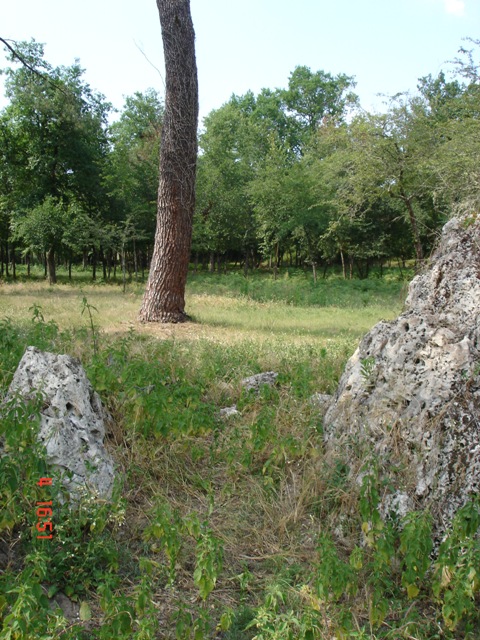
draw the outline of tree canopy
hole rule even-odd
[[[200,136],[191,261],[223,270],[228,261],[242,265],[245,271],[263,262],[275,271],[284,261],[313,270],[316,279],[318,266],[340,265],[346,277],[355,271],[364,276],[373,262],[414,259],[418,264],[428,255],[440,226],[458,207],[478,211],[480,187],[478,152],[480,145],[480,74],[477,62],[479,42],[471,40],[459,53],[451,70],[420,78],[416,94],[399,94],[391,99],[382,114],[363,111],[354,92],[354,77],[298,66],[291,73],[284,88],[264,88],[257,94],[234,95],[205,118]],[[17,57],[8,49],[8,64],[2,71],[6,78],[7,105],[0,113],[0,274],[9,273],[19,261],[42,261],[54,283],[56,265],[80,263],[95,274],[97,263],[102,265],[105,279],[120,266],[131,274],[148,269],[154,245],[161,138],[165,115],[163,101],[152,88],[127,97],[122,111],[116,116],[104,97],[86,84],[80,63],[54,68],[45,60],[43,46],[34,42],[16,44]]]

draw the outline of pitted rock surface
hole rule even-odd
[[[315,406],[319,411],[320,415],[324,416],[326,412],[331,404],[333,400],[333,396],[329,394],[315,393],[310,398],[311,404]]]
[[[245,378],[241,381],[241,385],[248,391],[252,390],[256,393],[259,393],[263,385],[274,386],[278,377],[278,373],[271,371],[258,374]]]
[[[25,398],[30,398],[37,392],[41,392],[44,397],[39,434],[39,438],[46,448],[47,463],[63,470],[72,472],[72,479],[64,477],[64,485],[74,502],[85,491],[106,498],[110,497],[114,480],[114,469],[113,462],[103,444],[107,414],[103,408],[99,396],[93,389],[79,361],[67,355],[59,355],[41,351],[34,347],[27,347],[24,355],[17,368],[8,392],[8,396],[16,395]]]
[[[443,530],[451,520],[455,511],[480,489],[480,218],[452,219],[445,226],[438,246],[425,270],[411,281],[405,311],[394,322],[380,322],[365,337],[347,365],[335,397],[324,418],[324,425],[327,447],[338,451],[348,449],[352,455],[360,440],[374,452],[383,464],[383,470],[402,497],[402,504],[431,507],[437,531]],[[397,486],[400,475],[394,468],[407,464],[407,486]],[[386,496],[386,502],[395,503],[391,496]]]
[[[220,409],[219,413],[219,417],[222,418],[228,418],[240,415],[240,413],[238,410],[236,405],[233,405],[233,406]]]

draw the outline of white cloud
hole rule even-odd
[[[459,16],[465,15],[465,0],[444,0],[444,6],[447,13]]]

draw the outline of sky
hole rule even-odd
[[[334,74],[343,73],[355,77],[357,93],[364,109],[382,111],[386,96],[406,91],[415,92],[418,78],[454,68],[448,62],[455,58],[460,47],[472,48],[463,38],[480,38],[480,0],[190,0],[196,39],[196,53],[199,79],[200,123],[209,112],[225,103],[233,93],[241,95],[250,90],[257,94],[262,88],[286,88],[290,73],[299,65],[306,65],[314,71],[321,70]],[[85,71],[85,80],[95,89],[101,92],[117,109],[121,109],[125,96],[153,87],[164,95],[163,51],[157,6],[154,0],[52,0],[18,0],[3,3],[0,21],[0,37],[17,41],[34,39],[45,44],[45,57],[52,65],[70,65],[78,58]],[[6,58],[0,48],[0,67],[6,66]],[[0,107],[5,106],[6,100],[0,96]]]

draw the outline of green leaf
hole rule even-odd
[[[417,586],[413,584],[409,584],[408,586],[407,584],[407,594],[409,599],[413,599],[414,598],[418,595],[420,590]]]
[[[59,589],[57,585],[51,585],[47,593],[47,597],[50,599],[57,593]]]
[[[81,621],[86,621],[90,620],[92,616],[91,611],[91,609],[87,602],[84,601],[81,603],[79,615]]]
[[[217,629],[223,631],[228,631],[230,628],[232,624],[234,615],[231,609],[229,609],[222,614],[220,618],[219,625],[218,623]]]

